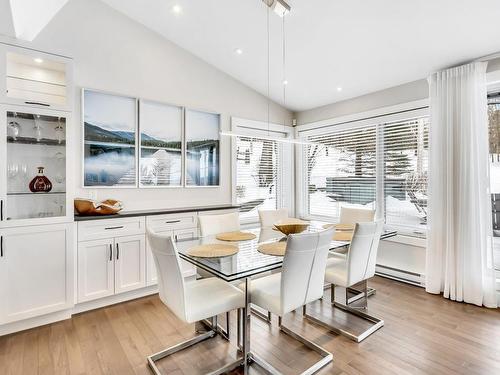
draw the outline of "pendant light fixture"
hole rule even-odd
[[[288,83],[286,79],[286,60],[285,27],[285,21],[286,15],[290,12],[291,8],[284,0],[262,0],[267,6],[266,16],[267,30],[267,136],[259,136],[255,138],[274,141],[281,143],[304,145],[315,145],[315,143],[293,138],[283,138],[271,136],[270,127],[270,107],[271,103],[270,94],[270,11],[272,11],[282,18],[282,66],[283,104],[284,107],[286,104],[286,87]],[[220,131],[220,136],[239,137],[249,137],[249,134],[242,134],[232,131]],[[283,133],[286,133],[286,116],[283,122]]]

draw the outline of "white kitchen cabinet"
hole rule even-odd
[[[120,237],[115,239],[115,250],[116,254],[115,261],[115,293],[119,293],[137,289],[146,286],[145,247],[145,235],[136,235],[132,236]]]
[[[78,247],[78,303],[85,302],[141,288],[146,286],[145,267],[145,235],[136,235],[79,242]]]
[[[73,87],[72,77],[73,73],[73,61],[69,58],[11,45],[0,43],[0,102],[42,108],[48,108],[66,111],[71,111],[73,103],[72,97]]]
[[[103,239],[81,242],[78,245],[78,275],[77,280],[78,288],[78,302],[84,302],[112,295],[114,294],[114,276],[115,270],[114,253],[114,238],[109,239]]]
[[[47,109],[34,108],[11,105],[0,105],[0,227],[9,227],[69,222],[73,220],[73,198],[72,194],[73,180],[72,162],[75,156],[67,150],[72,149],[71,130],[71,117],[69,113]],[[43,180],[43,184],[37,183],[39,191],[29,183],[35,178]]]
[[[4,228],[0,230],[0,325],[22,320],[67,309],[73,307],[73,261],[72,224],[55,224],[32,227]]]

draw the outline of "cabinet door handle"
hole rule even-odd
[[[3,221],[3,200],[0,200],[0,221]]]
[[[115,226],[111,227],[105,227],[105,230],[120,229],[124,227],[125,226]]]
[[[180,220],[173,220],[171,221],[167,221],[164,223],[169,224],[178,223],[182,221]]]
[[[27,101],[25,101],[25,104],[32,105],[37,105],[46,107],[50,107],[50,104],[43,103],[39,102]]]
[[[0,236],[0,257],[3,257],[4,256],[3,241],[3,236]]]
[[[113,251],[112,244],[109,244],[110,253],[109,257],[109,261],[112,261],[113,259]]]
[[[116,255],[116,259],[119,260],[119,256],[120,252],[119,248],[119,244],[117,242],[116,247],[117,254]]]

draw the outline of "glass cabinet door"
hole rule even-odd
[[[51,115],[11,111],[7,110],[4,114],[6,114],[6,157],[4,162],[6,199],[3,215],[5,220],[33,219],[38,218],[61,217],[66,216],[66,118]]]

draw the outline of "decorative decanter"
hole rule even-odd
[[[44,167],[38,167],[38,175],[34,178],[32,180],[29,185],[29,187],[30,191],[34,193],[43,192],[50,192],[52,188],[52,184],[48,178],[44,175]]]

